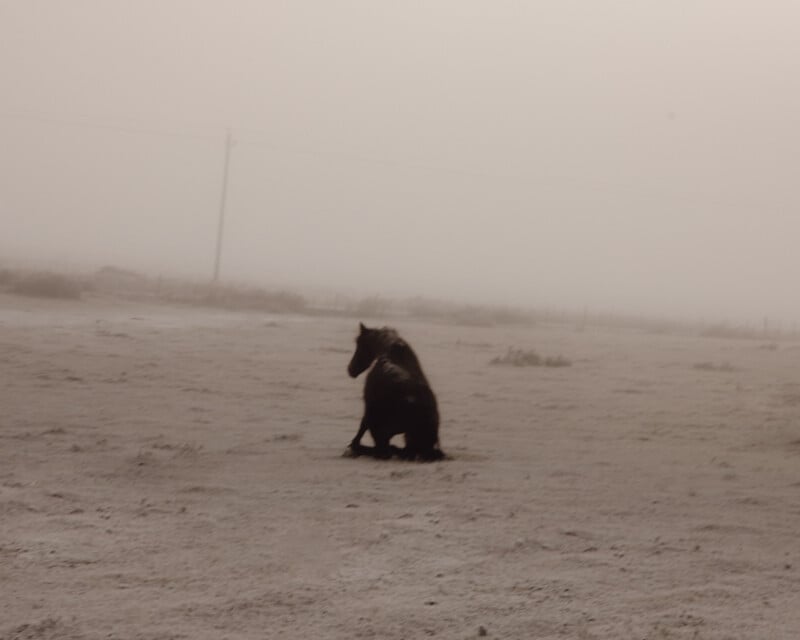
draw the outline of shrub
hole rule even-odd
[[[43,272],[20,277],[11,287],[12,293],[31,296],[62,299],[79,299],[81,294],[82,286],[79,282],[62,275],[48,272]]]
[[[724,324],[713,325],[702,330],[700,334],[702,337],[734,339],[753,339],[758,337],[758,333],[754,329],[745,327],[734,327]]]
[[[386,315],[390,310],[390,302],[378,296],[370,296],[360,300],[354,305],[353,314],[359,317],[374,317]]]
[[[291,292],[283,291],[272,292],[257,288],[240,288],[229,286],[214,286],[206,290],[195,303],[232,310],[250,310],[283,313],[298,313],[306,310],[306,301],[303,296]]]

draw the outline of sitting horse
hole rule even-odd
[[[360,323],[360,332],[356,340],[356,350],[348,366],[348,374],[354,378],[366,370],[375,362],[367,376],[364,388],[365,411],[358,430],[345,455],[368,455],[378,458],[390,458],[393,454],[405,459],[438,460],[445,457],[439,446],[438,436],[439,418],[436,400],[414,352],[406,341],[401,338],[395,330],[387,327],[371,329]],[[402,433],[405,437],[405,448],[401,449],[390,444],[391,437]],[[374,441],[375,447],[363,446],[360,440],[368,429]]]

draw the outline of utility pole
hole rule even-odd
[[[219,277],[223,239],[227,192],[228,177],[230,154],[233,144],[232,134],[230,129],[228,129],[226,135],[222,185],[217,233],[216,254],[214,267],[213,282],[217,284]]]

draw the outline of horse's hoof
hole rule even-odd
[[[445,453],[438,449],[433,449],[420,454],[420,460],[427,462],[431,462],[450,459]]]
[[[347,458],[354,458],[359,457],[359,453],[355,451],[351,445],[349,445],[344,451],[342,454],[342,457]]]

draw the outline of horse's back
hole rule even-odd
[[[410,420],[415,423],[425,424],[427,428],[438,428],[438,411],[435,397],[420,367],[415,355],[408,345],[402,340],[390,348],[385,355],[378,358],[367,377],[364,392],[364,398],[369,412],[384,414],[405,422]]]

